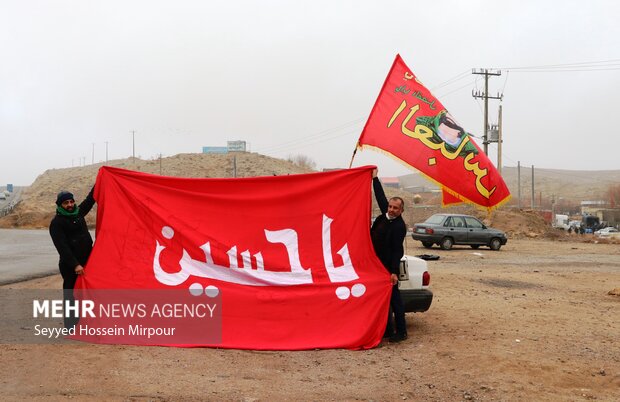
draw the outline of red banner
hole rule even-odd
[[[405,64],[399,55],[397,55],[358,142],[358,147],[370,146],[378,148],[416,169],[441,186],[444,194],[444,205],[460,202],[468,202],[492,209],[509,200],[510,193],[501,176],[488,158],[471,137],[454,119],[438,100],[421,83]]]
[[[194,179],[165,177],[107,167],[100,168],[95,188],[95,198],[98,204],[96,242],[85,271],[77,286],[82,291],[104,289],[181,289],[205,302],[200,312],[211,311],[221,322],[221,334],[208,338],[222,340],[180,344],[162,331],[155,333],[158,344],[181,346],[207,346],[250,349],[372,348],[380,342],[385,327],[391,287],[388,274],[374,253],[369,234],[372,166],[324,173],[235,179]],[[114,331],[114,338],[98,337],[96,342],[149,343],[116,336],[120,331]],[[160,296],[150,296],[150,303],[141,303],[146,317],[155,307],[159,312],[168,311],[152,303]],[[96,311],[103,311],[109,319],[113,302],[95,307]],[[84,318],[81,324],[92,326],[100,317]],[[220,328],[205,322],[205,330]],[[113,300],[119,296],[106,294],[105,300]],[[183,310],[198,310],[196,305]],[[91,328],[86,334],[98,334]]]

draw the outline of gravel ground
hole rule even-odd
[[[440,255],[440,260],[429,262],[435,299],[428,313],[407,315],[409,339],[399,344],[385,344],[368,351],[324,350],[296,352],[265,352],[200,348],[190,349],[79,344],[67,345],[0,345],[0,378],[3,400],[116,400],[120,401],[235,400],[241,401],[298,400],[541,401],[617,401],[620,387],[620,296],[608,293],[620,287],[620,245],[540,240],[512,240],[498,252],[459,247],[449,251],[424,249],[416,242],[408,240],[408,254],[430,253]],[[4,287],[48,289],[60,288],[62,280],[57,275]]]

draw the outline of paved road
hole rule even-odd
[[[0,229],[0,284],[10,283],[58,273],[58,256],[47,230]]]
[[[21,199],[21,193],[25,187],[14,187],[14,191],[5,199],[0,199],[0,217],[6,215],[6,213],[10,212],[11,207],[17,204]],[[1,186],[0,191],[3,192],[6,188],[6,186]]]
[[[8,197],[5,199],[0,199],[0,207],[3,207],[7,205],[11,202],[17,202],[21,199],[21,195],[25,187],[19,187],[14,187],[14,188],[13,192],[9,193]],[[0,186],[0,191],[3,192],[6,190],[6,186]]]

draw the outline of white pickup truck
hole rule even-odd
[[[428,271],[428,266],[426,261],[417,257],[406,255],[401,259],[399,281],[399,288],[401,296],[406,312],[423,312],[428,310],[432,302],[433,294],[430,288],[430,275]]]

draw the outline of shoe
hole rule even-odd
[[[403,341],[407,339],[408,337],[406,333],[404,334],[396,334],[390,337],[389,340],[392,343],[398,343]]]

